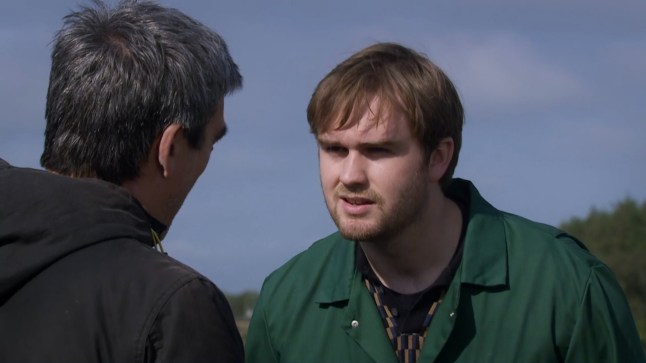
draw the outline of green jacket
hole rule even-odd
[[[451,189],[459,197],[468,199],[470,207],[462,262],[430,326],[419,362],[605,362],[646,362],[646,358],[627,302],[611,271],[574,238],[557,229],[499,211],[484,200],[470,182],[456,179]],[[335,233],[319,241],[271,274],[265,281],[250,324],[246,343],[247,363],[274,362],[397,362],[396,358],[375,305],[355,267],[355,244]]]

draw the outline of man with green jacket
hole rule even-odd
[[[265,281],[250,324],[246,346],[247,362],[646,362],[646,358],[628,304],[611,271],[574,238],[557,229],[497,210],[483,199],[470,181],[452,178],[461,145],[463,110],[456,90],[446,75],[426,57],[399,44],[379,43],[362,50],[340,64],[319,83],[308,106],[308,121],[318,143],[321,183],[327,207],[339,231],[319,241],[274,272]]]

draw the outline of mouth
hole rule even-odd
[[[355,218],[363,218],[368,216],[374,209],[378,203],[377,199],[368,193],[362,195],[338,193],[340,194],[337,194],[340,210],[346,217]]]
[[[368,205],[374,204],[374,201],[370,199],[361,197],[341,196],[340,195],[340,199],[347,203],[351,205],[357,206]]]

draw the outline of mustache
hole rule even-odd
[[[380,195],[371,189],[353,190],[344,186],[340,184],[335,189],[335,197],[340,198],[358,198],[370,200],[378,204],[381,203],[382,199]]]

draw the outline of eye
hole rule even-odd
[[[391,150],[387,148],[383,147],[373,146],[374,147],[369,147],[365,150],[369,155],[382,156],[387,155],[391,153]]]
[[[347,153],[347,149],[344,147],[337,145],[321,145],[321,150],[326,153],[328,154],[337,155],[343,155]]]

